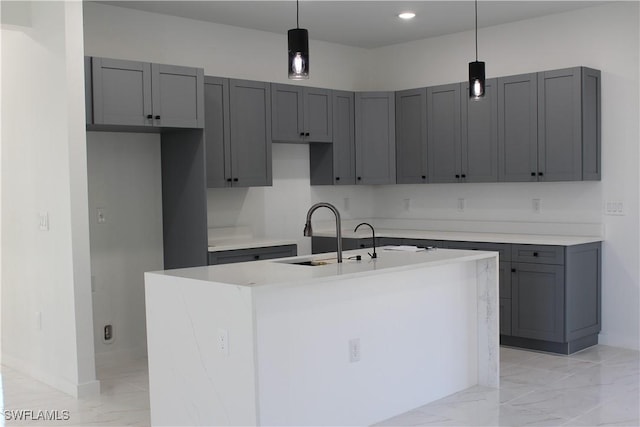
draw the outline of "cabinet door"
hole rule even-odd
[[[538,169],[540,181],[574,181],[582,179],[582,126],[581,91],[581,71],[579,67],[543,72],[538,73]]]
[[[397,183],[401,184],[410,183],[427,183],[427,88],[421,88],[396,92],[396,145]]]
[[[332,112],[332,103],[331,90],[314,88],[304,88],[303,92],[304,108],[304,124],[305,140],[311,142],[332,142],[333,138],[332,129],[332,123],[333,119]]]
[[[356,184],[395,184],[396,173],[395,148],[395,100],[393,92],[363,92],[355,94],[356,150]]]
[[[512,313],[511,306],[512,300],[508,298],[499,298],[499,323],[500,335],[504,335],[508,336],[512,335],[512,326],[511,321]]]
[[[537,181],[538,166],[537,161],[537,78],[536,73],[498,78],[498,147],[499,159],[498,180],[506,182],[518,182]]]
[[[564,342],[564,267],[557,265],[518,263],[512,263],[512,268],[515,270],[512,274],[512,336],[557,342]]]
[[[267,186],[272,184],[271,120],[271,104],[269,83],[240,80],[229,80],[230,105],[230,132],[231,170],[233,186],[245,187],[254,186]]]
[[[304,110],[303,103],[303,88],[298,86],[271,83],[272,137],[273,141],[280,142],[302,142],[304,138],[303,119]]]
[[[229,79],[206,76],[205,81],[205,125],[206,159],[207,187],[211,188],[231,186],[231,172],[229,113]]]
[[[152,64],[153,118],[155,126],[183,128],[204,128],[204,70],[199,68],[185,67],[169,65]]]
[[[151,64],[134,61],[128,61],[93,57],[92,62],[93,100],[93,124],[126,125],[149,126],[153,125],[152,116],[152,107]]]
[[[463,179],[461,171],[461,109],[460,92],[461,84],[451,84],[427,88],[427,111],[428,117],[427,122],[428,134],[427,143],[429,166],[429,182],[436,183],[458,182]]]
[[[208,257],[208,265],[214,265],[253,261],[273,259],[296,256],[297,252],[297,245],[281,245],[283,246],[263,247],[213,252],[209,252]]]
[[[583,67],[582,70],[582,136],[583,139],[582,174],[582,180],[601,180],[601,75],[601,71]]]
[[[350,185],[355,184],[355,139],[354,92],[338,91],[333,91],[332,98],[332,108],[333,118],[332,122],[333,136],[333,180],[336,185]]]
[[[487,79],[485,89],[485,97],[478,99],[470,99],[469,94],[468,82],[464,85],[464,89],[461,94],[462,111],[461,160],[461,176],[465,176],[464,181],[469,182],[498,182],[498,138],[497,79]]]

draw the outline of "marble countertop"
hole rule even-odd
[[[259,248],[287,245],[294,245],[298,243],[294,240],[278,239],[243,238],[238,239],[236,238],[230,238],[226,239],[217,239],[219,240],[209,239],[208,246],[208,252],[218,252],[223,251],[244,249]]]
[[[376,237],[420,239],[456,241],[483,242],[500,243],[550,245],[569,246],[602,241],[603,239],[598,236],[574,236],[552,235],[520,234],[495,233],[477,232],[460,232],[417,230],[383,229],[376,229]],[[351,230],[342,230],[342,238],[371,238],[371,232],[369,228],[365,228],[355,233]],[[335,237],[335,229],[322,230],[314,231],[314,236],[325,237]]]
[[[383,247],[378,250],[378,259],[370,259],[366,249],[343,252],[343,263],[339,264],[335,262],[336,253],[331,253],[251,262],[187,268],[146,273],[144,274],[157,274],[228,285],[251,286],[285,284],[296,284],[317,281],[330,281],[381,273],[386,273],[433,266],[484,259],[498,256],[497,252],[474,251],[441,249],[425,250],[415,252],[393,251]],[[324,265],[313,266],[292,264],[296,262],[311,261],[309,260],[329,262]],[[347,259],[358,255],[362,257],[361,261]]]

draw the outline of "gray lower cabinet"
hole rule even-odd
[[[465,178],[461,168],[461,83],[431,87],[427,88],[427,129],[428,173],[429,183],[442,183],[459,182]]]
[[[91,98],[93,115],[90,125],[148,126],[171,128],[202,128],[204,124],[204,71],[199,68],[154,64],[143,62],[93,57],[91,61]]]
[[[271,88],[272,112],[272,139],[276,142],[289,142],[293,143],[302,142],[332,142],[333,137],[332,128],[332,103],[331,90],[272,83]]]
[[[332,122],[333,142],[329,144],[323,143],[310,143],[310,185],[350,185],[355,184],[355,129],[354,106],[354,93],[345,91],[332,91],[332,110],[333,118]]]
[[[269,186],[272,182],[272,174],[270,96],[269,83],[262,82],[211,77],[207,76],[205,82],[206,115],[205,126],[207,176],[208,188],[223,187]]]
[[[262,260],[290,257],[297,255],[297,245],[282,245],[276,246],[244,249],[210,252],[208,254],[208,265],[215,265]]]
[[[392,184],[396,182],[395,137],[395,97],[393,92],[360,92],[355,94],[355,136],[356,158],[356,184]]]
[[[576,67],[565,69],[498,78],[498,104],[499,180],[508,182],[527,181],[572,181],[600,179],[600,72],[586,67]]]
[[[398,184],[421,183],[428,183],[427,140],[427,88],[422,88],[395,92],[396,124],[396,180]]]
[[[335,252],[337,251],[337,242],[335,237],[315,236],[312,239],[312,254]],[[370,248],[373,246],[373,242],[372,238],[342,238],[342,250],[345,251],[366,248]],[[376,239],[376,243],[378,243],[378,239]]]

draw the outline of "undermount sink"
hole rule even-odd
[[[331,258],[327,259],[301,260],[297,260],[277,261],[285,264],[297,265],[308,266],[320,266],[333,264],[337,264],[337,258]],[[346,259],[342,262],[352,262],[357,260],[352,260]]]

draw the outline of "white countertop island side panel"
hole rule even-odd
[[[477,384],[498,386],[498,306],[497,253],[441,250],[413,253],[383,252],[377,260],[341,265],[303,266],[271,261],[146,273],[152,425],[369,425]],[[350,363],[349,340],[360,340],[360,361]],[[217,336],[221,330],[228,332],[229,355],[220,350]],[[298,257],[287,261],[304,260],[310,257]]]

